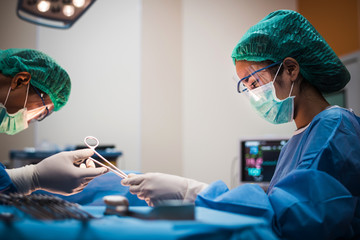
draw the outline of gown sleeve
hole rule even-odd
[[[259,217],[263,217],[269,221],[273,218],[274,213],[269,200],[266,194],[262,188],[256,184],[245,184],[233,189],[230,192],[229,190],[224,182],[220,181],[216,181],[210,185],[203,191],[197,196],[195,203],[197,206],[201,206],[215,209],[225,211],[244,214]]]
[[[15,192],[17,191],[15,186],[12,182],[10,178],[5,169],[5,167],[4,165],[0,163],[0,193],[10,193]]]
[[[327,173],[336,179],[342,184],[355,196],[360,196],[360,190],[359,186],[360,180],[360,126],[358,120],[358,118],[350,117],[345,114],[340,114],[334,110],[332,111],[325,112],[323,117],[315,119],[308,132],[303,138],[301,144],[300,142],[301,152],[296,169],[316,169]]]
[[[335,239],[339,237],[346,238],[353,236],[351,224],[355,213],[357,201],[345,187],[341,183],[331,176],[324,172],[312,169],[306,169],[302,170],[296,170],[277,183],[268,195],[271,204],[275,213],[272,223],[274,231],[281,236],[290,239]]]
[[[353,235],[350,225],[353,218],[356,205],[355,200],[345,187],[335,179],[326,173],[316,170],[309,169],[305,170],[296,170],[280,181],[274,187],[268,196],[259,186],[252,184],[245,184],[229,191],[224,183],[220,181],[213,183],[205,190],[199,194],[196,200],[196,205],[211,208],[259,217],[264,217],[272,226],[275,233],[282,237],[290,239],[334,239],[339,236],[345,237],[348,234]]]

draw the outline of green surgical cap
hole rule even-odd
[[[293,57],[299,62],[301,75],[323,93],[329,93],[341,90],[350,81],[350,74],[344,65],[324,39],[311,24],[310,22],[297,12],[289,10],[280,10],[271,13],[247,31],[240,40],[232,52],[232,57],[235,63],[236,60],[242,60],[259,62],[269,60],[276,62],[281,61],[287,57]]]
[[[65,70],[51,58],[45,54],[39,51],[31,49],[9,49],[5,50],[0,50],[0,71],[3,75],[14,76],[20,72],[29,72],[31,75],[30,83],[37,88],[49,95],[54,105],[54,111],[57,111],[65,105],[68,100],[70,94],[71,84],[69,76]]]

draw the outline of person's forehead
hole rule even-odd
[[[268,65],[268,63],[264,61],[262,62],[248,61],[242,60],[240,61],[236,61],[235,64],[237,68],[247,68],[251,66],[256,66],[263,67]]]
[[[236,71],[238,75],[240,78],[244,77],[248,75],[254,70],[259,69],[266,66],[267,65],[263,62],[245,61],[236,61],[235,65],[236,67]]]

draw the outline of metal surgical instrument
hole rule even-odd
[[[0,193],[0,206],[4,205],[7,206],[13,206],[25,213],[36,219],[43,220],[54,220],[75,219],[85,221],[95,218],[95,217],[80,208],[78,204],[69,202],[60,198],[56,196],[43,194],[35,194],[27,195],[15,193],[6,194]],[[17,213],[12,211],[10,212],[2,212],[0,215],[0,220],[7,222],[15,220]]]
[[[87,136],[86,138],[85,136],[84,142],[86,146],[93,150],[96,155],[105,162],[111,166],[108,166],[90,157],[91,160],[100,165],[106,168],[122,178],[126,178],[128,177],[126,173],[125,173],[115,166],[109,161],[107,160],[96,151],[95,149],[99,144],[99,140],[95,137],[91,136]],[[88,141],[94,141],[94,143]]]

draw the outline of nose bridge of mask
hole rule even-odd
[[[271,90],[272,86],[272,84],[271,82],[254,89],[253,89],[250,91],[245,92],[245,95],[250,99],[253,101],[259,102],[259,101],[263,102],[270,98],[271,96],[269,95],[273,94],[273,91]]]

